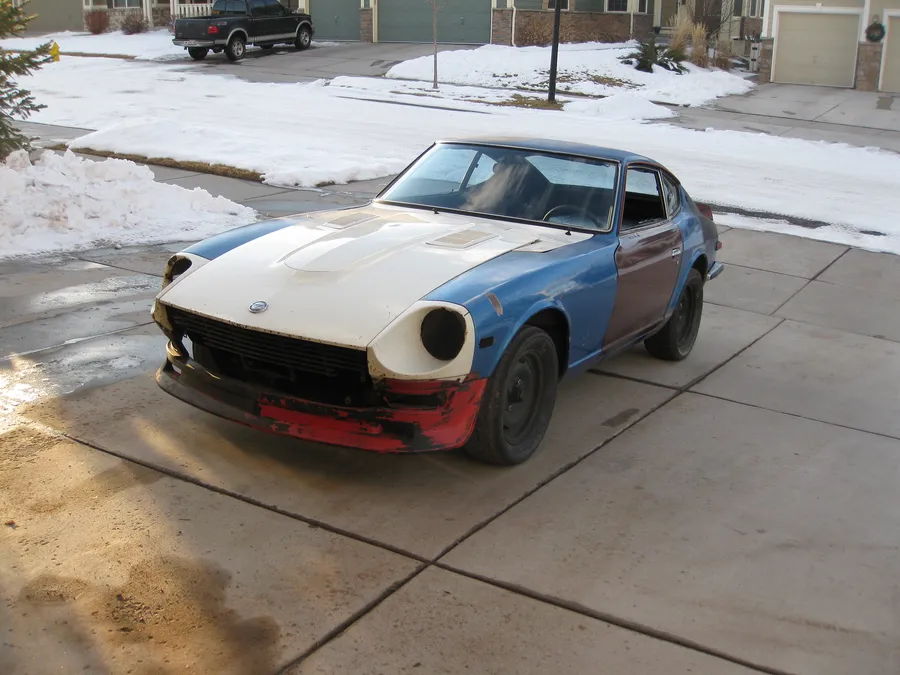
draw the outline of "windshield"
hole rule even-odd
[[[615,203],[617,166],[613,161],[552,154],[537,151],[462,144],[439,144],[423,156],[392,186],[381,196],[379,200],[400,204],[519,219],[604,232],[610,228]]]

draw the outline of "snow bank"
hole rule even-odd
[[[120,31],[115,31],[98,35],[68,31],[56,33],[30,38],[8,38],[0,41],[0,47],[7,49],[30,50],[49,41],[55,41],[59,46],[61,52],[131,56],[139,60],[150,60],[180,58],[186,55],[185,50],[172,44],[173,34],[166,29],[131,35],[126,35]]]
[[[182,187],[155,182],[151,169],[128,161],[111,159],[99,162],[82,159],[70,152],[62,156],[46,150],[33,165],[23,150],[12,154],[0,168],[0,258],[64,250],[68,251],[100,246],[153,243],[200,238],[256,220],[256,212],[200,189],[187,190]]]
[[[634,42],[622,44],[587,43],[574,45],[561,45],[558,62],[558,91],[611,97],[623,93],[665,103],[699,106],[722,96],[747,93],[754,85],[746,79],[722,70],[708,70],[685,63],[688,72],[679,74],[654,66],[654,73],[645,73],[621,62],[618,58],[629,53],[638,45]],[[439,81],[451,84],[488,87],[527,88],[545,88],[549,77],[550,47],[512,47],[496,45],[486,45],[476,49],[439,52],[438,60]],[[433,55],[398,63],[387,72],[386,78],[430,81],[433,76]]]
[[[638,103],[633,97],[567,103],[568,112],[531,110],[407,95],[401,100],[390,100],[391,92],[356,77],[352,87],[330,86],[321,81],[308,84],[247,82],[233,77],[195,73],[192,69],[172,65],[71,58],[46,66],[23,82],[47,108],[33,115],[33,121],[99,130],[72,145],[120,152],[222,163],[263,173],[270,184],[307,186],[375,177],[398,171],[436,139],[489,134],[543,137],[619,148],[647,155],[671,168],[697,200],[812,219],[852,228],[875,230],[900,239],[896,202],[900,156],[885,151],[736,131],[697,131],[665,124],[647,124],[624,119]],[[222,106],[241,100],[240,115],[222,115]],[[819,230],[806,230],[802,234],[816,238]],[[654,105],[654,114],[667,109]]]

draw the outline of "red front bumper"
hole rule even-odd
[[[164,391],[202,410],[258,429],[320,443],[380,452],[403,453],[453,449],[465,444],[474,428],[486,379],[472,379],[461,382],[415,382],[391,381],[394,393],[420,393],[441,394],[442,403],[435,407],[378,407],[356,408],[328,405],[262,390],[254,385],[214,374],[181,353],[170,343],[167,347],[167,360],[157,373],[157,382]]]

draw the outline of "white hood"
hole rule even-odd
[[[466,216],[378,205],[363,208],[311,214],[292,225],[253,240],[210,261],[163,291],[159,297],[163,303],[251,328],[329,343],[364,348],[408,307],[454,277],[507,252],[523,248],[544,251],[584,239],[586,235],[568,235],[546,227],[506,223]],[[250,313],[249,304],[265,300],[269,309],[259,314]]]

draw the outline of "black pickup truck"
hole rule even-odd
[[[215,0],[210,16],[176,19],[174,26],[174,45],[185,47],[192,58],[199,61],[205,58],[211,49],[215,54],[224,51],[229,60],[238,61],[244,57],[247,45],[257,45],[267,50],[278,44],[294,44],[298,50],[305,50],[310,46],[314,32],[312,20],[309,14],[294,12],[286,8],[277,0]]]

